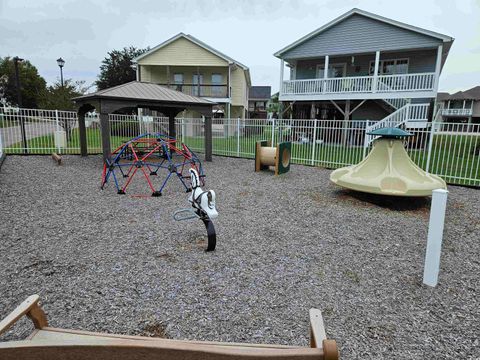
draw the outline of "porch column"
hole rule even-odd
[[[227,94],[226,92],[227,98],[231,98],[230,88],[231,80],[231,64],[228,65],[227,83]],[[228,113],[229,115],[230,118],[230,109]]]
[[[198,91],[197,96],[200,97],[200,71],[198,65],[197,68],[197,89]]]
[[[322,93],[324,93],[326,92],[327,82],[328,75],[329,61],[329,56],[327,55],[326,54],[324,63],[323,86]]]
[[[285,60],[281,59],[280,74],[280,79],[279,96],[282,95],[283,84],[284,74],[284,61]]]
[[[380,55],[380,51],[376,51],[375,59],[374,76],[372,87],[372,92],[375,93],[377,92],[378,76],[379,69]]]
[[[312,102],[311,105],[310,119],[315,119],[316,117],[316,113],[315,102]]]
[[[168,65],[166,65],[166,73],[167,83],[167,87],[171,88],[170,87],[170,83],[171,81],[170,78],[170,66]]]
[[[205,116],[204,131],[205,156],[205,161],[211,162],[212,160],[212,119],[211,115],[207,115],[209,116]]]
[[[175,138],[176,138],[176,134],[175,119],[175,115],[177,115],[173,112],[171,112],[168,114],[169,122],[169,136]]]
[[[433,90],[436,94],[438,92],[439,78],[441,69],[442,55],[443,49],[443,45],[439,45],[437,51],[437,57],[436,62],[435,73],[434,86]]]

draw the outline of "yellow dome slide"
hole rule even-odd
[[[384,128],[373,131],[368,135],[381,136],[373,142],[373,149],[365,159],[358,164],[338,169],[331,173],[330,180],[336,184],[346,188],[362,192],[386,195],[413,197],[431,196],[434,189],[447,189],[445,181],[438,176],[426,173],[411,160],[404,147],[404,138],[412,135],[408,132],[397,128]]]

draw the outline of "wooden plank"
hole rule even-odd
[[[293,349],[282,349],[254,348],[239,346],[223,346],[175,343],[171,342],[167,344],[149,341],[141,341],[98,339],[81,340],[64,342],[60,341],[19,341],[0,343],[0,359],[5,360],[13,360],[34,359],[38,360],[69,359],[135,360],[140,359],[151,359],[160,358],[164,360],[193,359],[223,360],[228,359],[252,359],[313,360],[319,360],[324,358],[322,349],[303,348]]]
[[[149,337],[130,335],[125,335],[102,333],[79,330],[65,329],[50,327],[45,327],[31,335],[33,341],[62,339],[67,340],[84,340],[90,337],[109,339],[114,340],[114,339],[121,340],[150,341],[165,342],[167,343],[172,342],[176,343],[208,345],[227,346],[238,346],[258,348],[287,349],[298,349],[298,346],[292,346],[272,344],[230,343],[208,341],[188,340],[182,340],[166,339],[153,337]]]
[[[32,295],[23,302],[6,317],[0,322],[0,334],[5,332],[23,316],[28,315],[32,320],[34,322],[35,328],[41,328],[49,325],[45,315],[43,311],[37,304],[39,300],[39,295]]]
[[[321,347],[322,342],[326,339],[326,334],[322,314],[320,310],[311,308],[309,312],[310,318],[310,339],[311,344],[310,344],[312,348]]]

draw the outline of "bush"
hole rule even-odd
[[[113,136],[132,138],[137,136],[140,134],[139,123],[137,122],[122,122],[120,121],[113,124],[111,122],[110,127],[110,135]]]

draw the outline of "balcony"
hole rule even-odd
[[[340,99],[391,98],[416,97],[429,97],[434,96],[435,88],[435,73],[419,73],[415,74],[379,75],[378,77],[370,76],[326,78],[299,80],[291,80],[283,82],[280,96],[280,100],[317,100]]]
[[[450,116],[454,117],[455,116],[472,116],[473,112],[472,109],[467,109],[461,108],[455,109],[451,108],[453,109],[443,109],[442,111],[442,115],[445,116]]]
[[[188,95],[195,96],[211,98],[227,98],[229,97],[227,85],[222,85],[200,84],[201,85],[193,84],[159,84]]]

